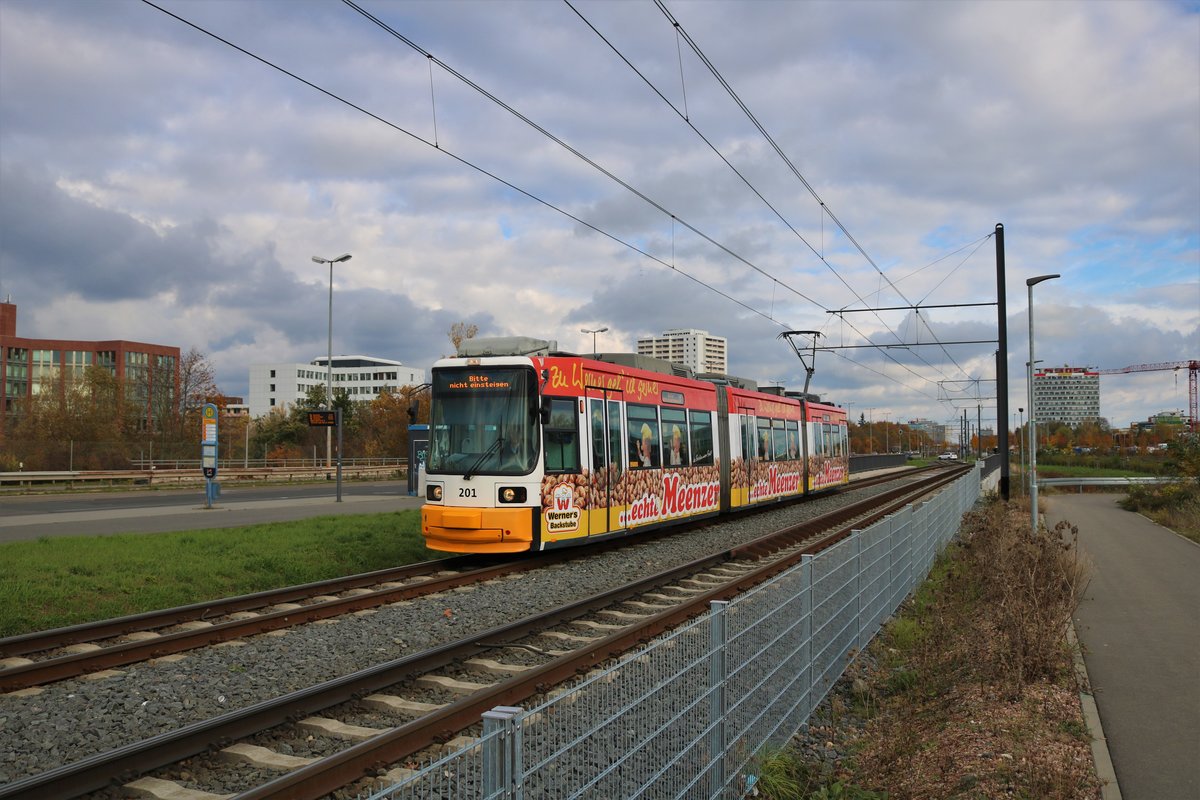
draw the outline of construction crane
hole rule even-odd
[[[1200,431],[1200,419],[1198,419],[1198,375],[1200,375],[1200,360],[1182,361],[1133,365],[1121,368],[1105,369],[1096,370],[1100,374],[1119,374],[1150,371],[1160,371],[1185,369],[1189,370],[1189,412],[1190,428],[1192,432]]]

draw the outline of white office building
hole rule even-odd
[[[304,398],[313,387],[327,385],[327,357],[319,357],[306,364],[298,363],[257,364],[250,367],[249,384],[249,414],[256,418],[266,414],[275,408],[289,408]],[[378,397],[384,389],[395,390],[405,386],[416,386],[426,382],[425,371],[405,366],[399,361],[359,355],[341,355],[332,358],[332,379],[333,393],[336,397],[340,390],[344,390],[352,401],[371,401]]]
[[[1063,366],[1044,369],[1033,373],[1033,400],[1037,422],[1059,421],[1074,427],[1088,420],[1094,420],[1100,417],[1099,373],[1095,368]]]
[[[690,368],[697,373],[709,373],[728,374],[727,340],[723,337],[714,337],[709,335],[707,331],[691,329],[671,329],[656,337],[639,338],[636,353],[661,359]]]

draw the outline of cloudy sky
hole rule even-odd
[[[246,394],[250,363],[309,360],[326,352],[329,272],[310,258],[354,254],[334,275],[334,351],[387,357],[425,368],[452,349],[446,333],[456,321],[476,324],[481,335],[524,335],[557,340],[561,349],[590,352],[594,327],[601,351],[632,350],[638,337],[677,327],[703,329],[729,340],[731,373],[801,388],[801,361],[776,334],[789,329],[820,330],[834,350],[818,353],[812,390],[875,419],[952,421],[965,406],[994,421],[996,310],[996,299],[995,224],[1005,225],[1011,408],[1024,407],[1028,353],[1027,276],[1061,273],[1035,289],[1036,357],[1048,364],[1116,368],[1200,357],[1200,3],[1165,0],[983,2],[463,1],[200,0],[0,0],[0,292],[18,305],[19,336],[147,341],[207,353],[227,394]],[[1188,404],[1187,374],[1164,371],[1102,377],[1102,412],[1115,426]]]

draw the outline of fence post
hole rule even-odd
[[[725,683],[727,676],[726,654],[727,642],[726,612],[729,601],[712,601],[710,605],[709,703],[710,730],[708,746],[709,752],[709,797],[719,797],[725,783],[726,732],[725,727],[726,704],[725,699]]]
[[[863,599],[862,543],[864,531],[860,529],[851,531],[851,537],[855,542],[855,569],[856,601],[855,634],[854,643],[856,649],[860,649],[863,633],[862,611]]]
[[[522,793],[518,781],[520,773],[520,729],[516,718],[522,711],[519,707],[498,706],[482,714],[484,746],[482,751],[483,797],[487,800],[495,800],[499,798],[520,798]]]
[[[806,703],[804,708],[803,719],[807,721],[814,710],[813,690],[816,670],[813,625],[815,610],[813,606],[813,555],[806,554],[801,557],[801,571],[803,583],[801,591],[807,593],[806,614],[806,622],[804,626],[804,637],[806,648],[809,679],[806,694]]]

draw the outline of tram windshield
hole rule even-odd
[[[433,372],[430,442],[427,470],[430,474],[457,474],[524,475],[532,471],[538,459],[537,386],[534,370],[523,367],[480,367],[438,369]]]

